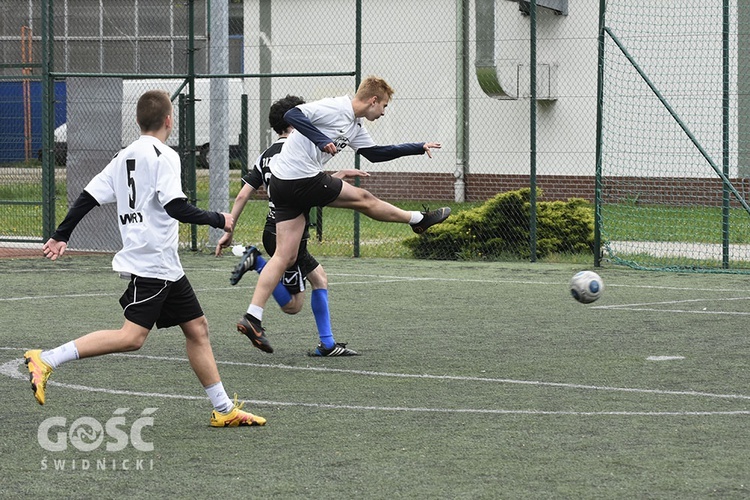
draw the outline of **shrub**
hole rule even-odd
[[[529,224],[530,202],[530,188],[497,194],[481,206],[455,214],[441,224],[434,226],[421,236],[408,239],[403,243],[411,249],[414,257],[422,259],[462,260],[486,259],[495,260],[509,257],[530,259],[530,229]],[[591,252],[593,248],[593,234],[594,224],[593,207],[586,200],[574,198],[567,201],[537,202],[537,258],[556,253],[572,253]],[[542,191],[537,189],[537,199],[542,198]]]

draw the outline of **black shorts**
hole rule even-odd
[[[286,270],[282,278],[282,282],[286,289],[292,294],[298,293],[304,291],[304,281],[309,273],[319,266],[318,262],[309,252],[307,248],[307,238],[303,238],[300,243],[297,254],[297,258],[294,264]],[[265,225],[263,236],[263,245],[268,254],[272,256],[275,252],[276,244],[275,226]]]
[[[314,177],[290,180],[282,180],[272,176],[269,182],[269,188],[275,207],[276,223],[291,220],[303,214],[308,218],[311,207],[325,206],[334,201],[339,195],[343,186],[343,181],[322,171]]]
[[[156,324],[157,328],[165,328],[181,324],[203,316],[204,314],[192,287],[185,275],[176,282],[158,279],[140,277],[132,275],[127,289],[120,299],[120,303],[124,310],[124,316],[128,320],[150,330]]]

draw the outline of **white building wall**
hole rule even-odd
[[[456,137],[456,2],[382,0],[378,2],[363,2],[362,59],[362,77],[373,74],[385,77],[397,91],[385,117],[366,126],[376,140],[382,144],[417,141],[441,141],[443,149],[432,162],[408,162],[409,171],[453,172],[455,165]],[[590,0],[572,5],[568,16],[558,16],[540,7],[538,14],[538,61],[557,64],[558,100],[539,104],[538,173],[580,174],[583,169],[593,174],[594,164],[596,113],[596,65],[598,2]],[[311,0],[303,4],[272,2],[272,35],[273,71],[318,72],[328,70],[354,70],[354,1]],[[492,99],[481,90],[472,71],[470,78],[470,132],[469,169],[470,173],[528,174],[529,156],[529,100],[524,98],[513,101]],[[496,0],[497,54],[504,60],[529,65],[529,18],[521,14],[515,1]],[[297,92],[309,100],[354,92],[353,79],[335,78],[315,82],[280,78],[274,80],[274,98]],[[259,54],[254,41],[259,38],[258,0],[246,0],[244,14],[246,31],[245,72],[257,71]],[[469,24],[472,69],[475,55],[475,9],[472,1]],[[388,164],[365,166],[370,171],[399,169],[402,159]],[[332,168],[342,168],[352,161],[351,156],[340,154]],[[250,131],[251,151],[258,148],[251,141],[258,135]],[[256,89],[255,81],[246,88]]]
[[[377,2],[363,1],[362,76],[374,74],[385,77],[397,91],[385,117],[367,126],[375,139],[382,144],[417,141],[441,141],[444,149],[431,161],[400,160],[378,165],[362,162],[366,170],[451,172],[455,169],[457,96],[456,89],[456,2],[419,0],[381,0]],[[599,0],[571,0],[567,17],[539,7],[537,17],[537,62],[556,66],[556,99],[537,103],[537,174],[542,175],[593,175],[595,170],[598,26]],[[272,2],[272,36],[267,39],[272,47],[274,72],[350,71],[354,69],[355,1],[313,0],[304,2]],[[521,99],[498,100],[484,94],[473,72],[469,79],[470,142],[468,149],[469,174],[526,175],[529,171],[530,157],[528,75],[522,73],[519,80]],[[522,65],[529,71],[529,16],[522,15],[515,0],[495,0],[496,55],[499,66]],[[678,97],[682,88],[694,95],[721,95],[720,37],[709,40],[702,55],[714,65],[706,69],[714,75],[699,81],[663,80],[660,85],[688,115],[692,96]],[[354,92],[353,78],[335,77],[318,79],[274,78],[272,99],[291,93],[301,94],[308,100]],[[641,145],[627,145],[627,138],[637,106],[653,99],[653,95],[638,86],[636,101],[606,101],[619,109],[605,109],[611,121],[606,126],[617,133],[627,156]],[[258,69],[258,0],[245,0],[245,72],[252,72]],[[659,150],[675,141],[673,119],[655,107],[645,126],[651,127],[642,148]],[[700,137],[715,154],[721,131],[715,124],[722,111],[718,106],[700,117],[692,118]],[[661,170],[646,170],[643,175],[685,175],[684,161],[664,162]],[[475,0],[470,5],[469,29],[471,68],[476,58]],[[639,5],[629,4],[632,28],[647,31],[648,19],[639,17]],[[658,62],[660,49],[644,38],[641,56]],[[333,169],[351,166],[353,154],[341,154],[330,164]],[[676,51],[666,63],[679,71],[679,57],[690,58],[692,53]],[[658,4],[666,12],[687,5],[687,0],[678,0]],[[263,146],[252,142],[258,135],[251,118],[250,152]],[[709,175],[703,168],[689,169],[688,176]],[[709,20],[701,29],[711,30],[721,26]],[[252,97],[258,83],[254,81],[245,84]],[[631,71],[623,71],[623,77],[641,79]],[[665,16],[656,30],[669,28]],[[258,110],[260,121],[267,110]],[[610,93],[620,92],[617,87],[610,87]]]

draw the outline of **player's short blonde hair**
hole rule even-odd
[[[390,100],[395,91],[385,80],[379,77],[369,76],[362,81],[358,89],[355,97],[362,100],[366,100],[373,96],[376,96],[380,99],[386,99]]]
[[[142,132],[154,132],[159,130],[164,124],[166,117],[172,113],[172,105],[169,95],[166,91],[158,90],[151,90],[144,93],[138,100],[136,112],[136,119]]]

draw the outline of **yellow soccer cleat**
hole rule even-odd
[[[213,410],[210,421],[210,425],[213,427],[227,427],[250,426],[264,426],[267,420],[264,418],[242,410],[244,403],[245,402],[237,404],[237,398],[235,394],[234,406],[232,410],[226,414]]]
[[[48,379],[52,372],[52,368],[41,359],[41,350],[37,349],[24,352],[24,357],[29,373],[29,378],[35,398],[40,405],[45,405],[45,391]]]

